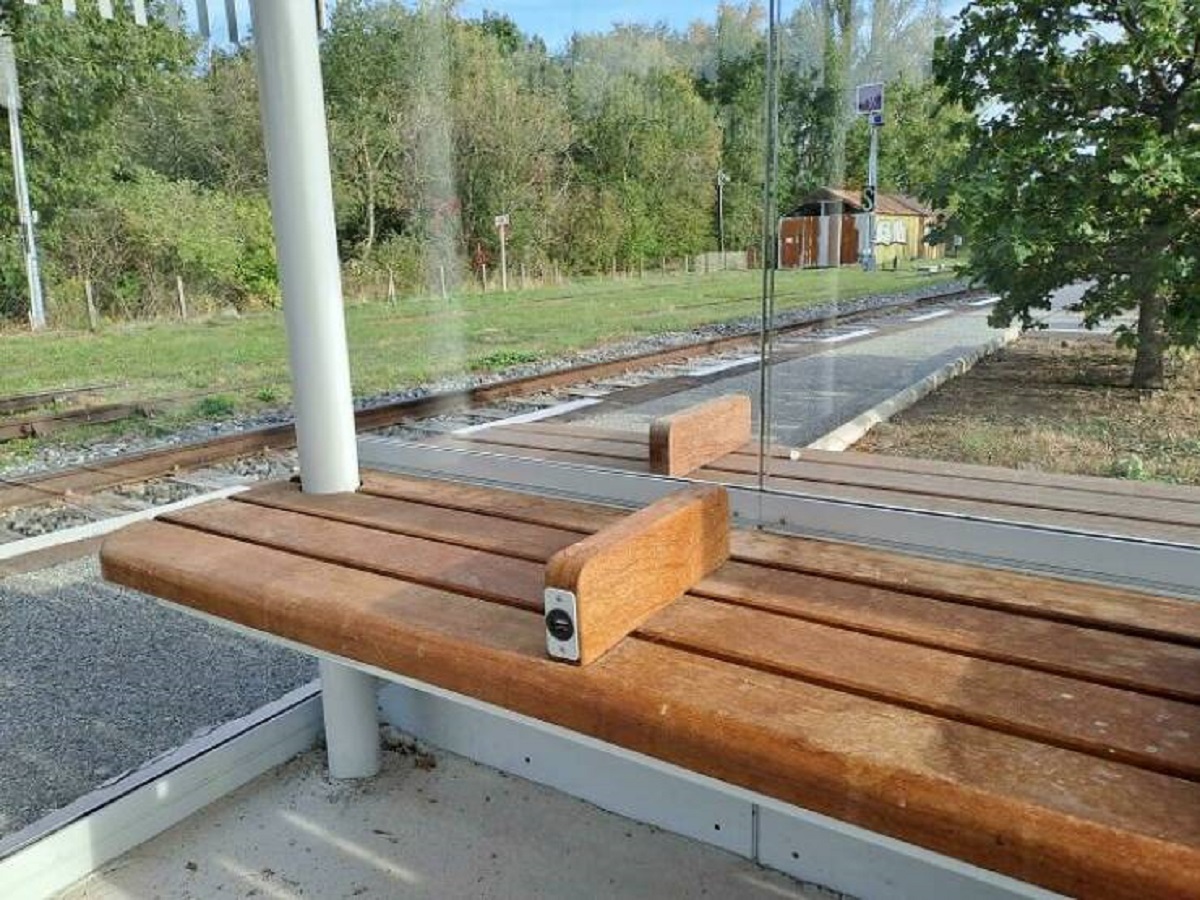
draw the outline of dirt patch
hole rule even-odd
[[[1060,335],[1032,334],[977,365],[969,374],[950,382],[890,422],[876,427],[854,449],[858,451],[1014,468],[1200,485],[1200,354],[1172,361],[1169,389],[1149,395],[1127,387],[1133,353],[1116,347],[1111,338],[1095,336],[1065,339]]]

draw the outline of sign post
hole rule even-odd
[[[36,219],[31,206],[24,156],[20,120],[20,97],[14,48],[11,37],[0,37],[0,104],[7,110],[20,237],[30,297],[30,323],[33,330],[42,330],[46,324],[35,229]]]
[[[510,225],[510,217],[507,213],[495,217],[494,224],[499,233],[501,256],[501,278],[502,292],[506,293],[508,289],[507,252],[506,246],[508,229]]]
[[[856,91],[856,112],[867,119],[870,132],[870,144],[867,181],[863,194],[862,208],[867,215],[867,234],[866,247],[861,254],[861,265],[865,271],[874,271],[877,265],[875,251],[876,229],[876,212],[878,196],[878,172],[879,130],[884,122],[884,85],[880,83],[859,85]]]

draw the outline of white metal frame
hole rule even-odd
[[[870,545],[922,556],[1039,573],[1200,599],[1200,547],[1161,541],[1071,530],[942,512],[735,486],[728,486],[734,520],[787,533]],[[360,460],[367,467],[439,479],[460,480],[618,506],[645,505],[689,483],[685,480],[618,471],[601,467],[503,455],[476,450],[439,447],[375,436],[359,438]]]
[[[100,788],[0,842],[0,896],[8,900],[41,900],[66,888],[121,855],[252,780],[314,746],[321,729],[321,702],[317,682],[313,682],[242,718],[226,724],[176,750],[164,755],[128,776]]]

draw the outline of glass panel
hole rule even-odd
[[[1181,8],[1165,14],[1161,34],[1097,5],[1047,14],[1040,4],[960,3],[784,2],[780,81],[778,270],[763,405],[769,438],[763,483],[775,491],[937,512],[965,518],[1196,545],[1200,538],[1187,506],[1200,498],[1196,464],[1194,267],[1187,242],[1195,223],[1183,215],[1196,173],[1187,169],[1192,126],[1172,114],[1174,94],[1192,96],[1192,45],[1165,39],[1171,28],[1196,31]],[[820,326],[795,328],[784,312],[789,285],[818,272],[828,279],[830,301]],[[1152,180],[1167,201],[1143,202]],[[1171,188],[1147,173],[1172,170]]]
[[[321,46],[337,229],[355,397],[383,433],[495,454],[495,480],[504,480],[504,454],[646,472],[650,419],[708,398],[730,364],[753,395],[762,304],[763,164],[773,142],[763,120],[766,13],[758,5],[646,3],[617,23],[602,4],[451,4],[343,1],[333,5]],[[132,5],[5,4],[0,21],[14,37],[23,100],[21,140],[34,216],[17,216],[11,150],[0,161],[0,221],[23,221],[25,234],[5,231],[0,246],[0,399],[27,399],[0,410],[0,540],[14,546],[31,536],[184,499],[238,482],[293,476],[298,459],[286,445],[291,393],[248,4],[149,4],[147,25],[137,23]],[[102,583],[93,558],[7,578],[0,587],[0,688],[8,711],[0,728],[0,837],[107,781],[312,679],[308,659],[208,626]],[[106,475],[114,461],[249,432],[282,448],[262,455],[176,470],[164,462],[147,483]],[[29,232],[38,239],[47,328],[31,339],[25,258]],[[529,381],[470,398],[464,390],[583,366],[553,382]],[[723,479],[753,485],[756,465],[751,457]],[[564,424],[609,430],[564,436]]]
[[[1178,351],[1195,341],[1194,89],[1184,47],[1163,37],[1195,27],[1172,11],[1151,30],[1082,7],[1060,15],[1030,3],[818,0],[624,4],[618,25],[607,3],[338,2],[321,37],[333,193],[355,396],[372,430],[450,449],[483,452],[496,482],[512,456],[648,473],[650,422],[722,395],[746,394],[755,413],[746,441],[687,477],[799,495],[1179,543],[1195,543],[1196,357]],[[0,500],[2,543],[202,493],[237,481],[295,474],[290,449],[180,472],[163,466],[148,483],[27,482],[48,472],[84,466],[90,479],[116,458],[257,430],[262,444],[286,445],[291,396],[248,5],[240,3],[151,3],[145,27],[130,4],[4,4],[0,24],[14,39],[23,128],[18,130],[12,74],[0,76],[12,144],[0,160],[0,221],[21,224],[0,231],[0,317],[0,479],[25,482]],[[7,579],[0,590],[0,690],[27,705],[0,726],[0,833],[312,677],[307,661],[194,623],[100,584],[92,562]],[[38,239],[47,333],[30,338],[30,291],[31,235]],[[1049,328],[989,356],[970,374],[940,383],[1015,334],[1004,328],[1023,315]],[[1019,67],[1046,74],[1047,60],[1072,79],[1070,92],[1021,79]],[[54,757],[63,732],[81,744]],[[1179,92],[1175,108],[1155,81]]]
[[[313,681],[317,667],[311,658],[200,621],[102,581],[92,542],[28,556],[41,536],[204,494],[251,478],[290,476],[295,460],[288,452],[173,471],[166,457],[147,481],[111,468],[131,455],[191,443],[279,422],[287,399],[287,365],[275,312],[278,302],[252,55],[231,46],[211,46],[166,26],[161,4],[151,4],[152,21],[140,24],[142,4],[46,3],[3,5],[0,26],[12,39],[20,91],[3,91],[6,140],[0,158],[0,345],[0,700],[0,841],[103,785],[135,771],[152,760]],[[28,337],[30,287],[25,264],[31,233],[38,239],[47,333]]]
[[[946,155],[954,116],[939,109],[930,69],[934,38],[946,25],[936,4],[797,2],[781,4],[778,218],[771,220],[778,257],[777,299],[770,325],[772,356],[764,378],[771,388],[766,402],[771,444],[767,476],[786,474],[788,453],[822,440],[904,387],[941,366],[971,345],[994,337],[984,322],[967,325],[954,314],[941,323],[944,304],[956,300],[956,263],[941,246],[928,243],[939,219],[926,198],[939,188],[940,157]],[[808,315],[784,315],[791,292],[809,294]],[[825,296],[819,300],[803,288],[815,278],[824,278]],[[785,480],[767,478],[778,487],[789,486]],[[939,297],[936,306],[921,298]]]

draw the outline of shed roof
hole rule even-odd
[[[840,204],[847,213],[863,213],[861,191],[839,188],[823,187],[813,191],[802,199],[796,208],[788,217],[796,217],[820,215],[825,211],[822,207],[831,204]],[[933,216],[936,212],[914,197],[897,193],[879,193],[877,197],[876,212],[883,215],[902,216]]]

